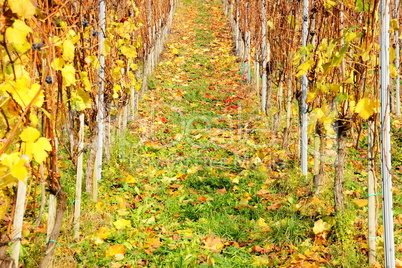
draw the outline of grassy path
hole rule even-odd
[[[277,138],[268,131],[265,117],[259,114],[258,101],[248,85],[243,84],[238,73],[238,64],[233,56],[230,32],[218,0],[183,0],[179,7],[163,58],[149,84],[150,89],[141,102],[137,120],[130,127],[128,131],[117,140],[112,160],[105,172],[100,191],[100,200],[83,214],[83,240],[69,248],[71,254],[67,254],[58,261],[65,265],[69,255],[79,267],[335,267],[336,262],[348,256],[350,267],[362,260],[350,253],[328,243],[329,231],[331,209],[323,200],[309,198],[309,190],[293,167],[287,154],[281,149]],[[312,232],[318,215],[327,222]],[[290,167],[285,171],[280,168],[284,166]]]

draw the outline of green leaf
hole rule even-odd
[[[363,0],[357,0],[355,4],[355,11],[358,12],[362,12],[364,10],[363,7]]]
[[[333,68],[334,67],[336,67],[340,65],[344,57],[344,56],[348,49],[349,45],[347,42],[335,55],[332,61]]]
[[[348,94],[344,93],[339,93],[336,98],[337,101],[339,102],[343,102],[347,100],[348,96]]]

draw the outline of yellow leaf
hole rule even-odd
[[[136,177],[135,179],[132,175],[128,175],[125,179],[126,183],[130,183],[128,184],[132,183],[136,183],[137,182]]]
[[[328,9],[330,9],[337,4],[336,3],[336,2],[329,0],[328,0],[324,2],[324,7]]]
[[[394,63],[390,63],[389,67],[390,75],[391,78],[394,78],[398,76],[398,71]]]
[[[107,250],[106,249],[106,254],[105,252],[106,257],[114,257],[118,254],[120,254],[124,255],[125,253],[125,249],[123,245],[119,244],[115,245],[114,245]]]
[[[40,136],[40,132],[36,129],[32,127],[28,127],[24,129],[20,135],[21,140],[25,142],[33,142],[37,140]]]
[[[123,229],[127,227],[130,227],[131,225],[131,221],[129,220],[120,219],[116,221],[112,224],[114,225],[116,229]]]
[[[73,91],[71,95],[71,100],[73,110],[82,111],[86,109],[91,107],[92,101],[92,100],[89,94],[85,90],[80,87],[79,86],[75,92]]]
[[[25,155],[26,155],[30,158],[32,158],[33,144],[35,143],[31,142],[23,142],[21,146],[21,152]]]
[[[45,151],[51,151],[52,149],[52,147],[48,139],[41,137],[33,144],[32,153],[34,156],[34,158],[39,164],[43,162],[48,156],[47,152]]]
[[[102,55],[106,57],[106,56],[110,54],[111,49],[111,45],[109,40],[107,39],[105,39],[103,44],[102,51]]]
[[[70,29],[67,34],[67,36],[66,36],[69,41],[70,39],[72,43],[75,44],[80,40],[80,35],[75,32],[74,30]]]
[[[0,156],[0,160],[1,164],[9,168],[11,168],[15,163],[19,161],[20,157],[19,158],[19,153],[15,153],[9,154],[4,153]]]
[[[394,19],[390,20],[390,27],[392,31],[397,31],[399,30],[398,21],[397,19]]]
[[[241,177],[237,176],[231,180],[233,184],[239,184],[240,180],[240,178]]]
[[[36,83],[30,86],[30,79],[24,76],[19,78],[16,82],[10,82],[13,84],[7,89],[13,96],[15,100],[22,108],[26,108],[30,102],[32,106],[41,107],[44,101],[44,96],[43,91],[40,86],[40,85]]]
[[[55,70],[62,70],[65,63],[64,59],[60,58],[56,58],[53,60],[53,64],[52,65]]]
[[[274,29],[274,24],[272,20],[270,20],[267,22],[267,26],[272,29]]]
[[[10,170],[11,171],[11,175],[19,180],[26,182],[25,180],[26,180],[28,173],[28,171],[25,166],[26,160],[21,158],[20,158],[18,162],[13,165]]]
[[[38,139],[35,143],[36,144],[42,148],[44,150],[48,151],[52,151],[52,147],[48,139],[44,137],[42,137]]]
[[[268,225],[263,218],[259,218],[257,221],[257,225],[261,227],[268,227]]]
[[[135,48],[133,47],[122,46],[120,49],[120,51],[122,54],[128,58],[136,58],[137,56],[137,52]]]
[[[81,82],[83,83],[85,91],[91,91],[91,83],[88,76],[88,72],[81,72],[80,76],[81,78]]]
[[[29,120],[31,125],[33,126],[37,126],[39,121],[39,120],[36,114],[32,112],[29,115]]]
[[[329,224],[325,222],[321,219],[316,222],[315,223],[313,229],[314,234],[319,234],[330,230],[332,226]]]
[[[307,72],[311,67],[314,63],[314,61],[313,60],[309,60],[305,62],[298,67],[299,72],[296,75],[296,77],[300,77],[305,74],[307,73]]]
[[[42,150],[38,150],[34,155],[34,158],[36,162],[40,164],[44,162],[48,156],[48,153],[46,151]],[[35,147],[35,144],[34,145]]]
[[[362,98],[364,99],[360,99],[356,106],[355,111],[355,113],[357,113],[365,120],[367,120],[370,116],[374,114],[376,106],[376,104],[373,100],[366,98]]]
[[[25,19],[29,19],[33,17],[36,11],[36,9],[32,2],[29,0],[8,0],[8,4],[9,4],[11,10],[19,16],[25,18]]]
[[[66,64],[62,70],[63,82],[66,87],[73,85],[76,83],[75,74],[75,70],[74,66],[70,64]]]
[[[115,84],[113,88],[113,98],[115,98],[115,99],[119,97],[119,93],[121,89],[121,86],[117,84]]]
[[[18,20],[15,20],[12,26],[12,27],[7,28],[6,33],[6,37],[9,42],[15,44],[23,44],[27,42],[27,38],[28,33],[32,33],[33,32],[31,28],[27,25],[26,25],[24,21],[20,20],[16,19]]]
[[[102,239],[107,239],[110,234],[110,230],[108,228],[104,227],[100,227],[96,232],[96,236],[97,236]]]
[[[131,69],[135,71],[136,70],[138,69],[138,65],[134,63],[133,62],[130,66]]]
[[[193,166],[190,168],[186,170],[187,174],[194,174],[199,170],[199,166]]]
[[[366,199],[353,199],[355,200],[351,200],[359,207],[360,207],[360,208],[368,205],[368,200]]]
[[[307,94],[307,98],[306,102],[309,103],[313,102],[316,97],[316,92],[308,92]]]
[[[85,62],[86,62],[92,66],[94,68],[98,68],[100,67],[100,63],[98,57],[94,56],[89,56],[85,58]]]
[[[252,196],[247,192],[243,194],[243,198],[249,200],[253,199],[252,198]]]
[[[65,40],[63,43],[63,59],[66,61],[70,61],[74,59],[75,46],[71,40]]]

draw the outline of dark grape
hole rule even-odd
[[[97,31],[93,31],[92,34],[93,38],[94,37],[99,35],[99,32]]]
[[[42,43],[33,43],[32,46],[32,50],[35,51],[36,50],[41,51],[42,48],[44,44]]]
[[[52,84],[53,82],[53,78],[51,76],[47,76],[45,80],[46,83],[48,84]]]
[[[82,23],[83,27],[88,27],[89,25],[89,24],[87,20],[83,20],[83,21]]]
[[[42,43],[37,43],[36,46],[39,52],[40,51],[41,51],[42,48],[44,44]]]

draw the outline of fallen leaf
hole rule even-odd
[[[114,245],[107,250],[106,251],[105,255],[107,256],[105,257],[114,257],[119,254],[118,258],[119,256],[120,258],[122,254],[124,259],[125,250],[124,246],[120,244],[116,244],[118,245]]]
[[[313,230],[314,234],[316,234],[316,235],[330,230],[332,226],[329,224],[325,222],[321,219],[317,221],[316,221],[314,225]]]
[[[223,189],[219,189],[215,192],[222,194],[227,193],[227,192],[226,188],[221,188]]]
[[[131,226],[131,222],[130,220],[120,219],[116,221],[112,224],[114,225],[116,229],[125,229],[123,228],[129,227]]]
[[[137,182],[136,177],[135,179],[132,175],[128,175],[128,177],[127,175],[125,179],[126,183],[132,184],[130,183],[136,183]]]
[[[281,206],[281,204],[279,203],[275,203],[267,207],[267,210],[275,210],[280,208]]]
[[[263,218],[259,218],[257,221],[257,225],[261,227],[268,227],[268,225]]]
[[[197,199],[197,201],[206,202],[207,200],[208,199],[204,196],[199,196]]]
[[[366,199],[353,199],[355,200],[351,200],[360,208],[368,205],[368,200]]]
[[[216,252],[222,250],[224,246],[223,240],[221,238],[213,236],[211,236],[204,239],[204,241],[205,246],[203,247],[205,248]]]
[[[110,230],[108,228],[104,227],[101,227],[95,232],[96,236],[97,236],[102,239],[107,239],[110,234]]]

